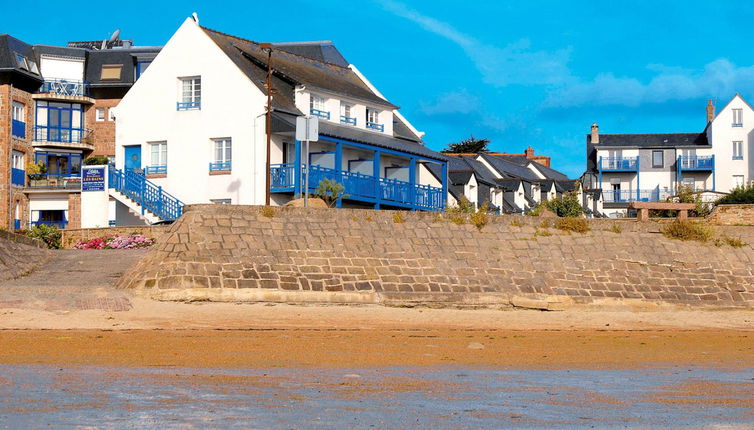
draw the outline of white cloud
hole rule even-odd
[[[512,84],[529,85],[552,85],[561,84],[571,79],[571,75],[567,65],[571,50],[565,49],[552,52],[531,50],[530,42],[526,39],[519,40],[501,48],[496,46],[486,44],[444,22],[438,20],[411,9],[402,3],[391,0],[379,0],[384,8],[397,16],[410,20],[430,32],[445,38],[461,47],[482,75],[485,83],[498,87]]]
[[[717,96],[728,98],[737,92],[747,92],[754,91],[754,66],[737,66],[726,59],[718,59],[707,64],[699,71],[656,65],[649,65],[648,69],[658,73],[645,83],[635,78],[617,77],[610,73],[600,74],[590,81],[582,81],[553,90],[546,99],[544,105],[550,108],[563,108],[583,106],[625,106],[634,107],[644,104],[689,100]]]

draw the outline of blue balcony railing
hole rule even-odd
[[[21,187],[25,186],[25,181],[26,175],[24,170],[20,169],[12,168],[11,171],[11,184],[17,186],[21,186]]]
[[[38,142],[78,143],[88,143],[87,140],[92,131],[91,129],[75,128],[69,128],[45,126],[36,126],[34,140]]]
[[[200,110],[201,108],[201,101],[194,101],[192,102],[177,102],[176,104],[176,108],[178,111],[191,110]]]
[[[600,169],[604,171],[614,170],[627,171],[632,171],[637,170],[638,164],[638,157],[625,158],[623,157],[600,157]]]
[[[444,201],[442,188],[427,185],[415,184],[395,179],[381,178],[356,172],[338,170],[315,165],[311,165],[310,169],[309,184],[310,192],[316,189],[320,181],[326,179],[333,180],[343,185],[345,189],[346,199],[370,202],[380,201],[386,204],[394,204],[428,210],[444,210]],[[295,192],[296,184],[296,169],[294,163],[272,165],[271,170],[271,192]],[[305,181],[306,167],[302,165],[300,175],[302,183]]]
[[[157,165],[153,166],[146,166],[144,169],[144,173],[148,175],[151,174],[167,174],[167,165]]]
[[[21,121],[16,120],[12,120],[12,135],[15,137],[20,138],[22,139],[26,137],[26,123]]]
[[[231,171],[232,166],[232,162],[228,161],[229,162],[213,162],[209,163],[209,170],[212,171]]]
[[[644,202],[655,202],[660,201],[660,191],[655,189],[656,190],[604,190],[602,193],[604,203],[615,203]]]
[[[709,156],[679,156],[678,162],[680,169],[685,170],[714,170],[714,155]]]
[[[376,123],[367,121],[366,124],[366,128],[376,130],[382,132],[384,132],[384,124]]]
[[[184,204],[174,196],[162,190],[162,187],[155,184],[147,179],[144,175],[132,170],[120,170],[111,165],[108,169],[109,179],[109,187],[114,189],[125,195],[140,205],[142,209],[142,215],[147,209],[162,220],[174,220],[181,216]]]
[[[343,116],[343,114],[340,118],[340,122],[344,124],[356,126],[357,124],[357,120],[355,117]]]
[[[29,223],[32,227],[40,225],[44,225],[51,226],[55,227],[59,229],[65,229],[68,223],[68,221],[67,220],[57,221],[45,221],[39,220],[41,221],[33,221]]]
[[[46,79],[41,87],[39,92],[48,94],[64,96],[70,96],[89,97],[89,83],[84,81],[56,79]]]
[[[27,186],[30,188],[53,189],[81,190],[81,176],[80,172],[72,172],[70,173],[57,173],[35,174],[28,175],[29,180]]]
[[[310,111],[311,115],[321,118],[329,120],[330,118],[330,112],[313,108],[311,108]]]

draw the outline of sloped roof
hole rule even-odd
[[[664,133],[642,134],[599,134],[599,143],[594,147],[607,146],[643,148],[670,148],[682,146],[710,146],[706,132],[700,133]],[[587,134],[587,142],[591,144],[591,135]]]
[[[564,180],[569,179],[568,176],[556,170],[546,166],[532,160],[532,166],[541,172],[547,179]]]
[[[330,41],[323,41],[319,42],[290,42],[286,43],[282,46],[276,46],[276,49],[285,51],[294,54],[342,67],[349,67],[348,62]]]
[[[499,157],[500,156],[491,156],[487,154],[481,154],[481,157],[491,165],[500,174],[505,177],[514,178],[521,178],[536,181],[541,179],[537,175],[526,167],[523,167]]]

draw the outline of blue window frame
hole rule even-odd
[[[136,65],[136,79],[137,79],[144,73],[151,63],[152,61],[150,60],[148,61],[138,61]]]
[[[34,140],[44,142],[80,143],[84,135],[84,118],[82,105],[77,103],[67,103],[57,102],[37,101],[36,106],[35,129],[35,136]]]

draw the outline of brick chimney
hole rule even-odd
[[[712,99],[709,99],[708,104],[706,108],[707,120],[708,123],[712,122],[715,116],[715,107]]]
[[[534,157],[535,150],[530,146],[526,148],[524,152],[526,158],[530,160],[532,160]]]
[[[599,144],[599,128],[597,124],[593,123],[591,127],[591,143],[594,144]]]

